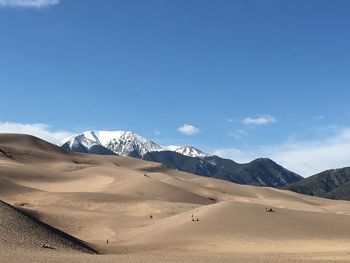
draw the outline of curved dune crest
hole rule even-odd
[[[0,200],[0,231],[1,235],[0,242],[0,246],[4,246],[12,248],[30,248],[41,249],[45,247],[47,248],[61,250],[72,250],[90,253],[96,253],[96,251],[78,239],[48,225],[34,219],[8,204]]]

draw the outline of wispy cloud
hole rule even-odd
[[[317,121],[324,120],[325,118],[325,116],[321,115],[317,115],[316,117],[315,115],[313,119]]]
[[[14,7],[33,8],[39,8],[46,7],[58,4],[60,3],[60,0],[0,0],[0,7]]]
[[[196,127],[192,125],[188,124],[184,124],[184,125],[178,128],[178,131],[186,135],[191,135],[195,134],[199,132],[199,128]]]
[[[0,122],[0,133],[16,133],[33,135],[40,138],[50,142],[53,143],[57,144],[63,140],[64,139],[72,135],[72,133],[67,131],[55,131],[51,130],[49,126],[45,124],[25,124],[21,123],[5,122]]]
[[[270,115],[261,115],[263,116],[253,117],[247,117],[241,121],[243,122],[241,123],[248,125],[266,125],[271,123],[275,123],[277,121],[276,118]]]
[[[245,130],[239,129],[241,130],[237,130],[235,131],[230,133],[230,137],[231,136],[238,140],[247,135],[247,132]]]
[[[246,150],[238,149],[234,148],[218,149],[213,152],[213,154],[234,160],[238,162],[248,162],[260,157],[266,157],[270,158],[289,169],[304,176],[308,176],[328,169],[346,167],[350,167],[350,127],[344,127],[339,129],[333,134],[318,140],[299,140],[291,139],[279,145],[269,145],[261,146]]]

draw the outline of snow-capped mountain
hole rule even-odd
[[[144,138],[131,131],[88,131],[80,134],[71,136],[62,142],[61,147],[67,150],[72,151],[84,152],[91,153],[96,153],[92,151],[93,147],[102,146],[114,153],[119,155],[128,156],[141,157],[149,152],[156,151],[164,151],[165,149],[152,141]]]
[[[205,153],[198,149],[192,146],[183,146],[176,148],[174,151],[183,155],[185,155],[191,157],[195,157],[202,158],[212,156],[209,154]]]
[[[99,145],[101,144],[97,137],[96,137],[94,132],[84,132],[84,133],[76,135],[74,135],[62,141],[61,146],[66,144],[70,146],[71,148],[75,146],[81,145],[87,148],[90,148],[95,145]]]
[[[61,143],[61,148],[67,151],[96,154],[129,156],[151,161],[161,163],[169,167],[194,174],[227,180],[235,183],[278,187],[282,187],[290,183],[298,182],[302,177],[286,169],[269,159],[258,159],[246,164],[240,164],[233,161],[205,153],[191,146],[161,146],[152,141],[142,137],[133,132],[127,131],[89,131],[69,137]]]
[[[186,156],[193,157],[201,158],[213,156],[200,150],[199,149],[192,146],[181,146],[171,145],[169,146],[164,146],[162,147],[169,151],[173,151]]]
[[[67,150],[71,151],[91,153],[96,153],[96,147],[100,155],[101,151],[101,146],[118,155],[127,156],[141,157],[150,152],[173,151],[186,156],[202,158],[207,157],[212,155],[207,154],[192,146],[161,146],[152,141],[145,138],[131,131],[87,131],[80,134],[74,135],[66,139],[61,143],[61,147]]]

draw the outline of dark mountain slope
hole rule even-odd
[[[302,179],[302,177],[286,169],[269,159],[258,159],[246,164],[239,164],[231,160],[221,158],[217,156],[211,156],[202,158],[190,157],[169,151],[165,151],[161,152],[151,152],[146,154],[143,159],[151,161],[163,163],[169,167],[183,171],[199,175],[221,179],[241,184],[245,184],[263,186],[282,187],[288,184],[296,182]]]
[[[308,195],[323,197],[327,198],[336,199],[350,200],[350,167],[346,167],[348,168],[334,169],[325,171],[315,175],[311,176],[300,181],[287,186],[284,188],[292,191]]]
[[[94,145],[89,148],[88,148],[81,144],[77,144],[70,146],[69,143],[66,143],[62,145],[61,144],[61,148],[66,151],[69,152],[88,153],[92,154],[109,155],[116,155],[114,152],[103,146],[99,145]]]

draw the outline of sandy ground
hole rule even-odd
[[[226,254],[202,253],[198,254],[177,252],[178,253],[160,252],[156,252],[150,253],[146,252],[142,253],[133,253],[114,255],[89,255],[54,252],[22,251],[7,251],[1,254],[3,262],[15,263],[18,262],[39,263],[52,262],[63,262],[72,263],[76,262],[97,263],[124,262],[129,263],[139,262],[150,263],[172,263],[183,262],[204,263],[208,262],[229,263],[249,263],[253,262],[260,263],[291,263],[295,262],[306,263],[311,263],[320,262],[318,263],[335,262],[342,263],[349,262],[349,255],[345,253],[338,253],[334,254],[330,253],[304,254],[286,254],[280,253],[262,254],[260,253],[256,254],[252,253],[246,254]]]
[[[9,230],[0,239],[0,255],[4,262],[33,262],[335,262],[350,262],[350,203],[346,201],[336,201],[301,195],[292,192],[268,188],[238,185],[224,181],[202,177],[169,169],[160,164],[125,157],[67,154],[55,146],[30,136],[2,134],[0,138],[0,199],[21,210],[31,220],[44,223],[80,240],[98,251],[101,255],[89,255],[76,248],[76,243],[67,248],[51,241],[53,234],[49,231],[30,232],[33,228],[20,231],[14,237]],[[24,225],[17,215],[0,213],[0,222],[12,222],[3,229]],[[51,250],[41,248],[39,244],[46,241],[56,248]],[[42,233],[35,243],[27,239],[28,233],[36,236]],[[265,207],[270,207],[277,212],[265,213]]]

